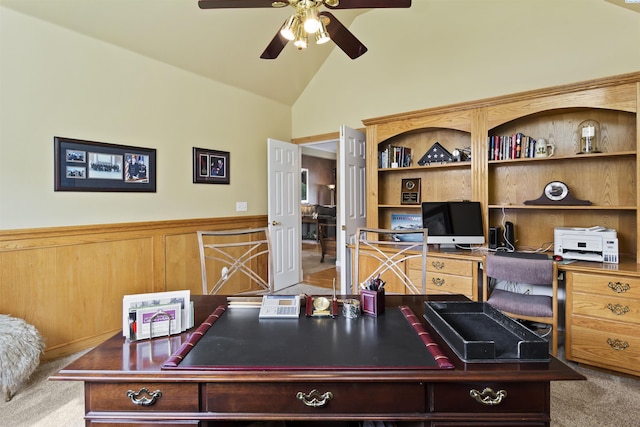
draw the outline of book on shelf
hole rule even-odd
[[[411,166],[411,161],[412,157],[411,148],[407,147],[389,145],[383,150],[379,152],[379,168],[406,167]]]
[[[489,136],[487,144],[488,148],[488,160],[506,160],[524,158],[530,158],[535,157],[535,144],[536,140],[521,133],[517,133],[510,135],[499,135]]]

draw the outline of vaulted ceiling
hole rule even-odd
[[[309,48],[299,52],[290,42],[276,60],[265,60],[258,58],[293,9],[288,7],[277,9],[231,9],[203,10],[198,7],[197,0],[0,0],[0,5],[85,35],[120,47],[194,73],[289,105],[293,104],[333,50],[340,55],[345,55],[332,42],[322,45],[311,44]],[[348,28],[358,16],[367,13],[367,9],[337,10],[331,12]],[[640,12],[640,3],[630,3],[625,0],[604,0],[637,12]],[[361,40],[370,50],[376,48]]]
[[[294,11],[289,7],[274,9],[231,9],[203,10],[198,7],[197,0],[0,0],[0,5],[68,29],[226,84],[246,90],[289,105],[293,104],[333,49],[343,54],[332,42],[321,45],[311,44],[309,48],[299,52],[290,42],[276,60],[264,60],[259,57],[285,20]],[[368,11],[362,10],[339,10],[331,12],[348,28],[356,17]]]

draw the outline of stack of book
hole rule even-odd
[[[494,136],[489,136],[488,141],[488,160],[503,160],[523,158],[531,158],[535,157],[535,144],[536,140],[521,133],[517,133],[512,135]]]
[[[132,341],[176,334],[180,333],[194,326],[193,313],[193,307],[190,297],[190,291],[178,291],[127,295],[123,297],[123,336]]]
[[[403,167],[407,167],[411,165],[411,148],[398,146],[389,145],[387,148],[379,152],[379,168]]]

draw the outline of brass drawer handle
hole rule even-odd
[[[608,282],[608,287],[612,290],[617,293],[622,293],[626,292],[630,290],[630,285],[627,283],[615,282]]]
[[[440,287],[444,285],[445,284],[445,280],[441,278],[432,278],[432,283],[436,286]]]
[[[614,314],[619,315],[623,315],[629,312],[630,310],[629,306],[624,306],[624,307],[620,304],[615,304],[608,303],[607,308]]]
[[[132,403],[139,406],[151,406],[155,404],[162,395],[161,389],[151,392],[146,388],[142,387],[137,393],[132,390],[127,390],[126,396],[131,399]]]
[[[619,351],[623,351],[629,348],[629,343],[626,341],[615,339],[608,338],[607,340],[607,344],[613,349]]]
[[[329,401],[333,398],[333,392],[328,391],[322,394],[315,389],[310,392],[311,393],[306,394],[302,392],[298,392],[296,395],[296,398],[303,402],[306,406],[313,407],[322,407],[327,405]]]
[[[440,261],[432,261],[432,265],[435,269],[440,270],[441,270],[445,267],[445,263]]]
[[[492,389],[487,387],[481,392],[472,388],[469,393],[471,397],[475,399],[479,403],[485,405],[492,406],[500,404],[507,395],[507,390],[500,390],[496,392]]]

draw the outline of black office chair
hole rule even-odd
[[[485,257],[483,280],[483,300],[512,318],[549,325],[551,334],[552,355],[557,356],[558,342],[558,276],[557,263],[549,259],[535,259],[518,257],[491,255]],[[495,285],[498,280],[504,280],[524,284],[549,286],[551,290],[551,296],[543,295],[534,295],[515,292],[505,289],[496,289]]]

